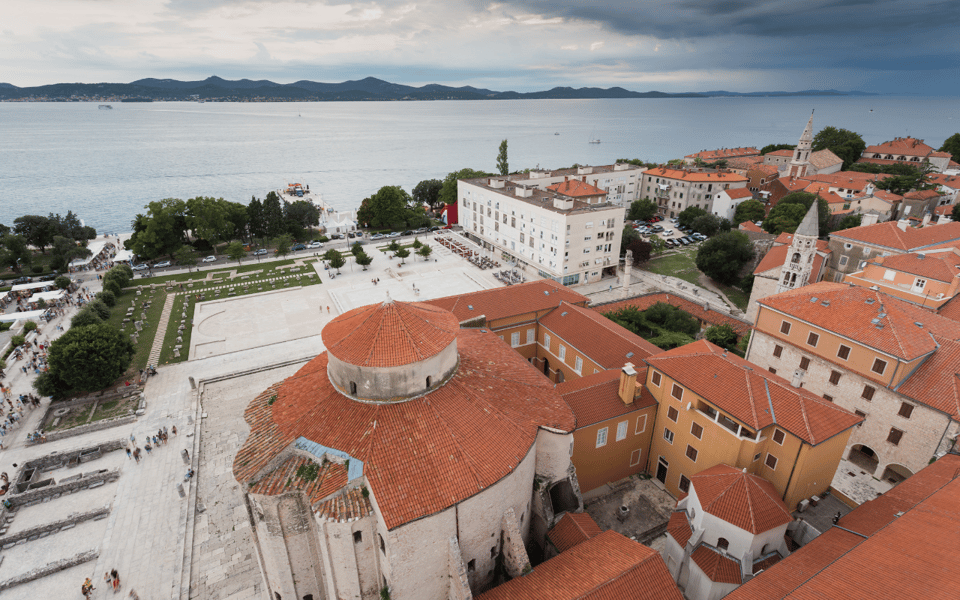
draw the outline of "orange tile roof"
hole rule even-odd
[[[960,274],[960,255],[955,251],[929,251],[921,253],[914,253],[894,255],[884,257],[880,257],[868,262],[890,269],[939,281],[948,283]]]
[[[681,548],[685,548],[687,543],[692,535],[692,531],[686,511],[682,510],[676,510],[671,513],[667,527],[667,532],[678,544]]]
[[[540,325],[568,343],[604,369],[618,369],[628,362],[638,363],[645,357],[661,351],[661,349],[593,310],[564,302],[558,307],[540,320]]]
[[[960,368],[960,342],[935,336],[935,340],[939,345],[935,353],[921,364],[919,368],[895,390],[901,394],[949,415],[956,420],[960,420]]]
[[[659,370],[753,430],[757,431],[774,424],[812,445],[816,445],[852,427],[863,420],[859,417],[803,388],[796,388],[784,379],[704,340],[700,340],[645,359],[648,365]]]
[[[778,563],[782,558],[778,552],[774,552],[774,553],[766,557],[754,561],[753,566],[753,574],[755,575],[762,571],[763,571]]]
[[[793,242],[794,234],[786,232],[782,232],[774,241],[774,244],[785,245],[789,246]],[[818,239],[815,242],[817,250],[821,252],[831,252],[827,241]]]
[[[782,149],[774,151],[769,152],[764,156],[773,156],[790,157],[792,158],[794,150],[790,149]]]
[[[749,221],[746,221],[742,223],[737,227],[741,230],[754,232],[757,233],[764,233],[764,230],[753,222]]]
[[[738,157],[743,157],[759,155],[759,150],[753,147],[739,147],[737,148],[727,148],[712,150],[705,150],[697,153],[686,155],[685,158],[699,158],[712,161],[723,158]]]
[[[724,583],[740,585],[742,581],[740,563],[701,543],[691,554],[691,558],[710,580],[717,583]]]
[[[888,174],[877,174],[854,171],[841,171],[836,173],[826,174],[808,175],[802,178],[812,182],[828,184],[831,186],[846,189],[863,190],[868,184],[879,182],[887,178],[893,176]]]
[[[601,529],[588,513],[575,513],[567,512],[546,535],[559,552],[563,552],[602,533]]]
[[[955,189],[960,189],[960,176],[954,175],[950,175],[939,173],[931,173],[927,175],[927,180],[931,183]]]
[[[436,355],[449,345],[456,337],[460,324],[452,313],[428,304],[388,301],[384,303],[360,307],[338,316],[323,329],[322,338],[328,352],[343,362],[353,365],[368,367],[393,367],[421,361]]]
[[[927,200],[935,198],[939,198],[943,195],[935,190],[920,190],[916,191],[910,191],[903,195],[904,199],[915,200]]]
[[[603,313],[617,311],[627,307],[634,307],[642,311],[652,306],[658,302],[663,302],[679,308],[687,313],[709,325],[715,325],[726,324],[731,326],[740,336],[752,329],[751,323],[709,309],[704,306],[671,294],[655,292],[625,300],[611,303],[595,305],[590,308],[602,314]]]
[[[353,488],[347,490],[343,493],[314,506],[314,511],[318,518],[325,521],[338,522],[342,523],[349,522],[368,515],[372,514],[372,507],[368,496],[364,496],[362,488]]]
[[[775,268],[781,267],[786,263],[790,250],[790,245],[773,246],[761,260],[753,271],[754,275],[759,275]],[[821,273],[821,267],[825,259],[819,252],[814,256],[814,262],[807,283],[816,283]],[[817,243],[818,250],[822,242],[826,246],[826,242],[818,240]]]
[[[876,145],[868,146],[863,153],[874,153],[909,156],[926,156],[935,151],[933,148],[927,145],[921,140],[909,137],[899,138]]]
[[[752,193],[749,189],[744,187],[745,188],[737,188],[725,190],[725,194],[732,199],[752,198]]]
[[[891,204],[902,201],[903,197],[885,190],[875,189],[870,196],[883,200]],[[860,192],[854,195],[853,199],[860,199],[870,197],[864,192]]]
[[[657,167],[657,168],[646,170],[641,174],[645,176],[661,177],[678,180],[697,182],[747,182],[747,178],[738,174],[730,172],[703,172],[665,167]]]
[[[752,534],[756,535],[789,523],[794,519],[772,484],[760,477],[724,464],[720,464],[691,476],[691,483],[702,508],[706,512]]]
[[[818,169],[823,169],[843,162],[843,160],[836,156],[833,152],[828,149],[825,149],[813,152],[809,155],[809,163]]]
[[[779,171],[777,165],[768,165],[765,164],[761,165],[755,165],[751,167],[748,171],[748,175],[753,172],[756,172],[764,176],[776,175]]]
[[[573,411],[576,418],[576,427],[580,428],[589,426],[655,405],[657,401],[643,384],[646,378],[646,368],[637,368],[637,377],[639,397],[635,397],[632,404],[624,404],[619,395],[620,369],[611,369],[579,378],[565,381],[557,385],[557,390]]]
[[[234,475],[241,484],[259,480],[268,464],[301,438],[340,452],[362,463],[362,470],[388,530],[440,511],[482,491],[514,470],[531,449],[540,425],[568,432],[575,428],[574,414],[547,379],[493,333],[466,329],[458,332],[457,342],[460,361],[456,374],[440,387],[420,397],[397,403],[363,403],[340,394],[327,377],[327,352],[320,355],[284,381],[271,387],[248,405],[244,416],[252,431],[233,462]]]
[[[264,495],[278,495],[296,491],[305,492],[308,502],[312,505],[335,492],[347,484],[347,470],[343,465],[333,462],[328,462],[322,465],[308,458],[300,456],[291,456],[248,489],[248,493]],[[298,470],[309,465],[316,465],[319,470],[315,479],[309,480],[302,478],[298,475]]]
[[[954,321],[960,321],[960,293],[949,300],[937,310],[937,314]]]
[[[531,573],[511,580],[477,596],[476,600],[527,600],[547,597],[551,600],[622,600],[627,597],[633,600],[684,600],[659,554],[650,548],[631,540],[611,530],[575,546],[535,567]]]
[[[451,311],[461,323],[474,319],[482,315],[486,317],[487,322],[537,312],[558,306],[562,302],[581,305],[589,302],[587,297],[562,285],[556,281],[545,279],[511,286],[495,288],[471,293],[439,298],[425,302]]]
[[[960,339],[960,323],[939,316],[910,303],[864,287],[828,282],[820,282],[760,299],[759,304],[904,360],[910,361],[934,351],[937,347],[930,334],[935,334],[951,339]],[[768,332],[778,338],[779,332]]]
[[[590,184],[578,179],[571,179],[548,186],[548,190],[553,191],[565,196],[576,197],[605,196],[607,192]]]

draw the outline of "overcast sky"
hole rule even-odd
[[[268,79],[285,84],[301,79],[335,82],[372,76],[398,83],[468,85],[498,90],[534,91],[559,86],[620,86],[634,91],[733,91],[833,89],[960,96],[958,71],[960,18],[956,0],[520,0],[496,4],[481,0],[385,0],[349,3],[334,0],[274,1],[201,0],[8,0],[0,3],[0,81],[23,87],[61,82],[129,82],[143,77],[201,79],[214,74],[229,79]]]

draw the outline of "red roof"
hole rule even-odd
[[[960,257],[954,248],[947,251],[930,251],[923,253],[914,253],[894,255],[877,258],[870,262],[886,268],[942,282],[949,283],[960,273]]]
[[[898,388],[898,392],[923,404],[950,415],[956,420],[960,420],[960,342],[934,336],[935,340],[939,345],[935,353],[921,364],[919,368]]]
[[[646,170],[641,174],[645,176],[660,177],[670,179],[699,182],[748,182],[747,178],[736,173],[730,172],[706,172],[671,168],[667,167],[657,167],[657,168]]]
[[[792,149],[782,149],[774,151],[769,152],[764,156],[775,156],[788,157],[792,158],[794,150]]]
[[[786,239],[785,245],[774,245],[761,260],[753,272],[756,276],[776,268],[782,267],[787,262],[789,253],[791,249],[790,244],[793,238],[792,234],[783,233],[775,240],[775,244],[780,243],[782,239]],[[817,240],[816,244],[818,252],[815,256],[813,265],[807,283],[815,283],[818,281],[825,258],[821,253],[830,253],[827,242],[822,240]]]
[[[759,534],[789,523],[793,520],[790,512],[771,483],[760,477],[721,463],[690,477],[697,498],[704,511],[754,535]]]
[[[714,161],[725,158],[753,156],[759,155],[759,150],[753,147],[742,147],[738,148],[727,148],[707,151],[703,151],[685,156],[685,158],[700,158],[707,161]]]
[[[904,137],[885,142],[881,144],[869,146],[864,150],[864,153],[873,153],[910,156],[926,156],[935,151],[933,148],[927,145],[921,140],[909,137]]]
[[[512,472],[532,448],[540,425],[567,432],[574,430],[575,416],[547,379],[493,333],[466,329],[458,331],[457,343],[460,360],[455,376],[425,395],[400,403],[361,403],[341,394],[327,377],[327,352],[316,357],[292,376],[258,396],[244,412],[252,431],[236,456],[233,467],[236,479],[243,484],[261,479],[263,470],[278,456],[288,451],[299,439],[343,453],[359,463],[388,530],[438,512],[484,490]]]
[[[708,325],[715,325],[728,324],[740,336],[753,328],[750,323],[732,317],[724,313],[720,313],[688,300],[668,293],[651,293],[626,300],[600,305],[596,305],[590,308],[600,313],[614,312],[627,307],[633,307],[642,311],[652,306],[658,302],[663,302],[679,308]]]
[[[738,228],[743,231],[749,231],[757,233],[764,233],[764,230],[753,222],[749,221],[744,221],[746,222],[741,223]]]
[[[451,312],[426,304],[388,301],[381,304],[359,307],[337,317],[322,330],[322,338],[328,352],[343,362],[353,365],[369,367],[393,367],[421,361],[436,355],[450,344],[456,337],[460,324]]]
[[[604,369],[618,369],[628,362],[638,364],[643,358],[661,351],[661,349],[593,310],[564,302],[558,307],[540,320],[540,325],[564,340]]]
[[[488,322],[540,311],[558,306],[562,301],[574,304],[584,304],[589,301],[585,296],[564,286],[553,280],[545,279],[504,287],[499,287],[471,293],[433,299],[425,302],[453,312],[461,323],[484,316]]]
[[[910,303],[864,287],[828,282],[821,282],[760,299],[758,303],[833,333],[843,336],[890,355],[909,361],[934,351],[936,346],[931,333],[951,339],[960,339],[960,323],[939,316]],[[768,332],[778,338],[779,332]]]
[[[757,430],[775,424],[810,444],[816,445],[852,427],[863,420],[859,417],[803,388],[796,388],[781,378],[703,339],[647,358],[646,362],[752,429]]]
[[[931,183],[954,189],[960,189],[960,176],[954,175],[950,175],[939,173],[929,173],[926,178]]]
[[[749,189],[744,187],[745,188],[737,188],[725,190],[726,195],[732,199],[752,198],[752,193]]]
[[[740,564],[736,561],[701,543],[692,554],[691,558],[710,580],[717,583],[724,583],[740,585],[742,581]]]
[[[638,391],[641,395],[630,404],[624,404],[619,395],[620,369],[612,369],[565,381],[557,385],[557,390],[573,411],[576,418],[576,428],[582,428],[655,405],[656,400],[643,383],[646,379],[646,367],[637,369]]]
[[[609,530],[581,543],[535,567],[531,573],[511,580],[477,596],[475,600],[527,600],[543,598],[553,600],[622,600],[626,598],[633,600],[684,600],[659,554],[650,548]]]
[[[588,513],[575,513],[567,512],[547,534],[550,540],[559,552],[563,552],[602,533],[601,529]]]
[[[305,491],[308,502],[312,505],[335,492],[347,484],[347,469],[342,465],[331,461],[321,465],[308,458],[300,456],[291,456],[247,490],[250,494],[273,495],[278,495],[296,491]],[[300,476],[300,469],[315,464],[319,470],[314,479],[305,478]]]
[[[682,548],[684,548],[692,535],[692,531],[686,511],[682,510],[676,510],[671,513],[667,528],[667,532],[678,544]]]
[[[569,197],[578,197],[605,196],[607,192],[592,185],[578,179],[573,179],[548,186],[547,189]]]

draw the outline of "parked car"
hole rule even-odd
[[[407,230],[403,232],[402,231],[401,236],[406,236],[413,235],[415,232],[412,230]]]
[[[399,232],[392,232],[386,236],[389,238],[396,238],[401,236],[401,233]]]
[[[60,272],[54,272],[50,274],[49,274],[39,277],[38,281],[42,282],[51,281],[55,280],[60,274],[58,273]]]
[[[145,264],[140,264],[132,267],[133,270],[138,270],[136,271],[143,270],[147,270],[149,265]]]
[[[340,239],[345,239],[345,235],[343,234],[335,233],[330,235],[331,239],[339,240]]]
[[[262,249],[258,249],[252,253],[254,256],[263,255],[267,255],[268,253],[267,249],[266,249],[260,248]]]
[[[377,233],[370,236],[371,241],[372,240],[379,240],[384,238],[385,237],[382,233]]]
[[[427,227],[422,227],[415,230],[415,233],[425,233],[429,231],[429,228]]]
[[[663,241],[668,248],[672,248],[677,245],[674,239],[667,239]]]
[[[14,285],[18,285],[28,283],[32,282],[30,277],[21,277],[12,281],[13,286]]]
[[[322,243],[318,241],[313,241],[306,245],[307,250],[308,249],[317,249],[322,247]]]
[[[298,243],[292,247],[292,250],[295,251],[305,250],[306,249],[306,245],[302,243]]]
[[[439,226],[434,226],[429,228],[429,231],[432,232],[441,230],[441,227]]]
[[[203,264],[204,263],[211,263],[216,261],[218,259],[213,254],[202,259]]]
[[[156,263],[153,268],[163,268],[172,266],[170,261],[161,261],[163,262]]]
[[[662,231],[663,235],[668,236],[672,236],[674,232],[670,229],[663,229]]]

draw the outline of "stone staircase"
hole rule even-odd
[[[165,302],[158,326],[155,338],[148,360],[148,365],[156,366],[158,364],[165,336],[173,305],[175,300],[176,294],[168,294]]]

